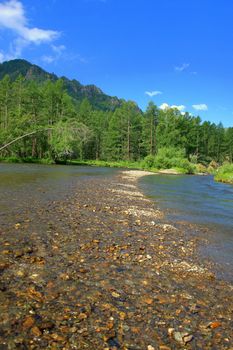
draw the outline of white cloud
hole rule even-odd
[[[48,64],[50,64],[56,61],[56,57],[51,55],[43,55],[41,58],[42,61]]]
[[[166,103],[161,104],[159,107],[161,110],[166,110],[170,108],[170,106]]]
[[[185,110],[186,106],[182,105],[173,105],[169,108],[176,109],[182,112],[183,111]]]
[[[88,60],[79,54],[74,54],[70,52],[67,52],[67,50],[66,46],[62,45],[57,45],[59,46],[53,45],[50,46],[52,52],[46,55],[41,56],[40,60],[47,64],[55,63],[59,60],[66,61],[78,61],[83,64],[87,64],[88,62]]]
[[[165,103],[162,104],[158,107],[162,110],[172,109],[176,109],[180,111],[183,114],[186,107],[187,106],[181,105],[172,105],[170,106],[169,104]]]
[[[207,111],[208,110],[208,106],[205,104],[199,104],[195,105],[192,105],[193,109],[200,111]]]
[[[26,41],[38,44],[45,42],[50,42],[58,38],[59,34],[58,32],[51,30],[45,30],[37,28],[31,28],[33,29],[26,28],[24,27],[19,33]]]
[[[61,58],[63,54],[66,49],[67,48],[63,45],[57,45],[59,46],[54,45],[51,45],[51,48],[53,52],[53,54],[47,55],[43,55],[41,58],[42,61],[48,64],[49,64],[53,63],[57,61]]]
[[[187,69],[189,69],[187,68],[191,65],[188,63],[184,63],[180,66],[176,66],[175,69],[175,71],[181,72]]]
[[[14,59],[15,57],[14,55],[9,53],[10,54],[6,53],[5,53],[1,51],[0,54],[0,63],[1,63],[8,60]]]
[[[147,91],[144,93],[151,97],[162,94],[162,92],[160,91],[150,91],[152,92]]]
[[[47,43],[51,42],[59,37],[60,33],[56,31],[52,30],[46,30],[35,27],[31,28],[29,27],[28,22],[23,5],[19,0],[8,0],[0,4],[0,29],[6,29],[11,31],[15,35],[15,39],[10,45],[11,47],[10,54],[4,56],[11,56],[15,58],[20,56],[22,52],[23,48],[31,44],[36,44]]]
[[[63,53],[62,52],[66,50],[66,49],[65,45],[61,45],[55,46],[57,45],[51,45],[52,50],[57,54],[59,55]]]

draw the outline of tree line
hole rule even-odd
[[[219,163],[226,161],[233,162],[233,127],[226,128],[220,123],[202,122],[199,116],[193,116],[187,112],[183,114],[177,109],[169,108],[165,110],[161,110],[151,101],[144,112],[139,109],[136,103],[129,101],[123,101],[121,105],[113,111],[99,110],[92,107],[91,101],[84,99],[78,103],[72,99],[64,89],[62,80],[53,81],[49,80],[42,84],[34,81],[25,81],[21,75],[13,82],[7,74],[0,82],[0,147],[25,134],[32,134],[29,136],[21,139],[0,151],[1,157],[15,156],[21,158],[31,157],[40,159],[47,158],[58,160],[70,158],[85,160],[92,159],[114,161],[122,160],[135,161],[143,159],[149,155],[156,155],[160,149],[172,147],[184,150],[187,158],[193,162],[207,164],[214,160]]]

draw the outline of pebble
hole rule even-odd
[[[127,194],[117,191],[113,180],[115,176],[116,182],[136,186],[136,179],[123,179],[119,170],[118,175],[75,180],[67,194],[67,199],[51,202],[40,202],[24,213],[21,208],[15,222],[21,224],[16,231],[13,223],[4,226],[5,233],[0,235],[0,271],[1,275],[0,292],[0,309],[1,321],[0,343],[11,349],[17,348],[38,349],[81,349],[164,350],[187,348],[228,350],[233,342],[231,325],[232,319],[231,287],[228,283],[211,278],[206,263],[202,262],[205,268],[200,268],[200,258],[195,249],[203,242],[201,237],[190,234],[195,228],[187,224],[180,224],[179,229],[167,223],[161,215],[157,222],[158,214],[153,203],[141,196],[130,195],[130,186]],[[131,207],[136,212],[137,216],[131,214]],[[24,223],[24,217],[27,222],[27,228]]]
[[[180,343],[185,345],[191,341],[192,341],[194,337],[190,334],[186,332],[179,332],[175,331],[173,334],[175,340]]]

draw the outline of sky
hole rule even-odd
[[[159,108],[177,107],[182,113],[187,111],[193,115],[199,115],[203,121],[208,120],[217,124],[221,121],[226,128],[233,125],[233,0],[66,0],[0,0],[0,62],[18,58],[22,58],[40,66],[47,71],[79,81],[83,84],[95,84],[109,95],[135,101],[144,111],[151,99]]]

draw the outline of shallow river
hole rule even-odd
[[[177,222],[182,221],[187,221],[209,228],[208,237],[211,243],[208,247],[202,250],[202,253],[220,263],[224,276],[229,279],[233,280],[233,275],[232,271],[233,263],[233,186],[213,182],[212,177],[190,176],[180,176],[154,175],[143,177],[140,181],[140,185],[145,194],[154,200],[159,207],[166,212],[168,220]],[[41,226],[41,231],[43,228],[42,221],[38,220],[38,208],[43,206],[47,207],[48,203],[53,201],[65,199],[72,195],[73,191],[76,191],[78,186],[82,186],[82,179],[90,178],[97,176],[110,176],[117,173],[119,170],[107,168],[64,166],[34,165],[20,164],[0,164],[0,233],[5,228],[20,221],[20,215],[25,216],[25,211],[29,217],[35,218],[34,222]]]
[[[67,199],[73,192],[77,192],[79,186],[82,186],[82,179],[92,178],[96,176],[109,176],[117,171],[114,169],[107,168],[55,165],[17,164],[0,164],[0,232],[6,227],[12,226],[16,222],[20,222],[21,218],[26,215],[31,219],[35,218],[34,222],[37,229],[44,230],[41,220],[38,220],[38,209],[41,207],[46,207],[52,202]]]
[[[220,274],[233,282],[233,185],[224,184],[215,182],[212,176],[182,176],[160,175],[143,177],[140,182],[140,185],[145,194],[154,200],[162,210],[165,210],[168,220],[175,222],[183,221],[187,221],[198,225],[199,228],[208,228],[208,239],[211,241],[209,246],[201,249],[202,253],[209,257],[220,264]]]

